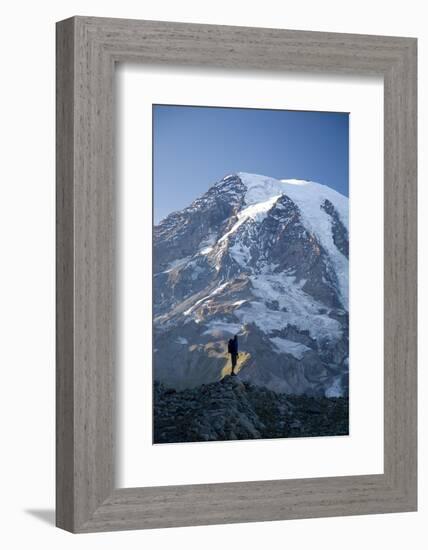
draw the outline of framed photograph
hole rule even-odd
[[[410,511],[417,508],[416,339],[416,39],[129,20],[75,17],[57,23],[57,526],[73,532],[86,532]]]
[[[339,435],[348,435],[348,366],[349,356],[348,285],[349,230],[348,201],[348,113],[341,113],[166,105],[153,105],[153,188],[154,210],[153,256],[153,325],[154,443],[167,443]],[[238,165],[265,167],[276,175],[286,168],[295,175],[318,171],[317,181],[330,181],[330,186],[303,179],[280,179],[247,172],[227,173],[228,168]],[[209,173],[226,173],[206,190]]]

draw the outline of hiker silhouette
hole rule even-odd
[[[235,334],[234,338],[229,339],[228,344],[228,352],[231,356],[231,362],[232,366],[231,373],[232,376],[235,376],[234,368],[236,367],[238,355],[238,336],[236,335]]]

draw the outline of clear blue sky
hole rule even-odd
[[[329,186],[348,196],[349,139],[348,134],[349,118],[348,113],[336,113],[232,108],[153,105],[153,140],[154,222],[157,223],[171,212],[188,206],[195,198],[203,193],[214,183],[226,175],[240,171],[261,174],[279,179],[292,178],[312,180]]]

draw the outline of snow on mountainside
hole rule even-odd
[[[334,207],[347,232],[349,232],[348,198],[329,187],[315,182],[290,179],[277,180],[263,176],[239,172],[239,176],[248,189],[245,198],[246,204],[256,206],[261,201],[277,200],[281,195],[286,195],[298,206],[306,229],[313,233],[327,252],[334,264],[340,287],[341,296],[344,307],[348,308],[348,258],[343,255],[335,245],[331,227],[332,221],[331,217],[322,206],[328,200]]]
[[[241,356],[238,365],[241,379],[281,392],[299,394],[338,396],[347,392],[348,358],[348,199],[329,187],[314,182],[283,180],[243,172],[226,176],[185,209],[171,214],[154,228],[154,324],[155,340],[154,377],[166,385],[181,389],[219,380],[228,370],[227,338],[238,332]]]

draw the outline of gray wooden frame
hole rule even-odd
[[[258,521],[374,513],[414,511],[417,506],[416,341],[416,189],[417,140],[416,133],[416,39],[409,38],[326,33],[82,17],[75,17],[57,23],[57,473],[57,526],[73,532],[83,532]],[[162,487],[117,489],[114,485],[115,429],[114,414],[115,314],[115,214],[113,101],[115,63],[125,61],[272,71],[309,71],[383,75],[384,81],[385,282],[384,348],[384,474],[375,475]]]

